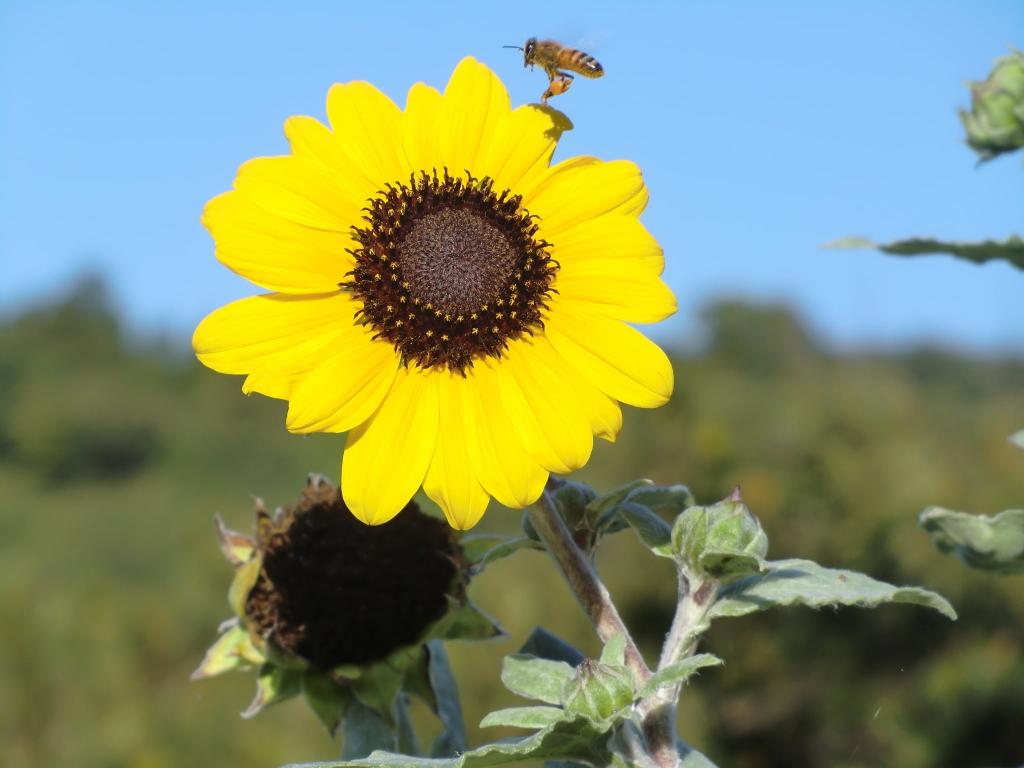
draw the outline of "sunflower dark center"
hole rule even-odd
[[[422,215],[411,223],[398,244],[398,259],[412,294],[448,314],[469,314],[494,301],[504,294],[518,262],[517,253],[505,232],[472,208],[443,208],[436,211]]]
[[[352,251],[356,265],[343,285],[362,301],[361,320],[375,329],[377,337],[391,341],[406,363],[426,368],[439,367],[462,373],[478,359],[500,356],[511,341],[542,328],[542,317],[558,265],[549,257],[550,244],[536,237],[538,224],[521,206],[521,198],[506,190],[496,195],[491,178],[452,178],[445,169],[442,176],[423,173],[405,183],[389,185],[368,203],[364,227],[354,228],[354,237],[361,247]]]
[[[325,670],[347,664],[362,665],[383,659],[399,648],[418,642],[431,624],[447,612],[450,598],[459,599],[466,586],[460,573],[461,550],[445,523],[420,512],[413,501],[392,521],[376,527],[365,526],[348,511],[338,491],[324,481],[309,483],[300,503],[278,519],[269,521],[261,537],[262,567],[245,605],[248,622],[280,647]]]

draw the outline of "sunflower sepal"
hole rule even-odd
[[[251,719],[268,707],[298,696],[302,691],[302,671],[281,668],[272,663],[268,662],[261,666],[257,679],[257,689],[256,696],[250,704],[240,715],[246,719]]]

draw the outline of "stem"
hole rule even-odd
[[[611,600],[609,592],[600,579],[588,557],[582,552],[562,518],[550,493],[546,489],[536,505],[530,508],[530,519],[544,546],[558,565],[575,596],[594,625],[600,639],[604,642],[617,633],[622,633],[625,638],[625,661],[639,689],[651,676],[651,672]],[[640,703],[641,726],[649,755],[657,768],[677,768],[679,760],[676,744],[675,715],[675,698],[665,701],[657,693]]]
[[[610,594],[600,579],[588,557],[580,550],[561,516],[549,491],[545,490],[537,503],[530,508],[530,520],[545,547],[559,567],[578,601],[594,625],[600,639],[606,643],[615,633],[622,633],[625,638],[625,661],[639,687],[651,677],[651,672],[611,600]]]

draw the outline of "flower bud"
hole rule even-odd
[[[1016,51],[998,60],[995,67],[985,81],[970,83],[972,105],[970,111],[960,110],[960,116],[967,134],[967,143],[980,154],[983,160],[989,160],[1000,154],[1013,151],[1024,146],[1024,54]]]
[[[673,549],[678,560],[694,575],[701,575],[720,580],[760,571],[768,549],[768,539],[757,519],[743,502],[737,488],[727,499],[707,507],[690,507],[677,518],[672,534]]]
[[[566,712],[597,721],[607,721],[631,704],[635,697],[632,677],[625,666],[604,664],[587,658],[577,668],[573,677],[567,681],[562,692],[563,705]]]

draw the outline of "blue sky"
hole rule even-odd
[[[903,260],[872,253],[821,250],[820,244],[850,233],[881,239],[930,233],[957,240],[1001,236],[1024,229],[1024,167],[1016,156],[976,168],[954,110],[968,101],[964,81],[983,78],[995,57],[1024,44],[1024,2],[855,2],[505,3],[193,2],[155,3],[0,0],[0,314],[59,290],[84,269],[102,270],[131,320],[143,331],[167,329],[184,337],[205,313],[254,289],[219,265],[198,218],[205,200],[230,187],[236,167],[248,157],[286,152],[281,123],[291,113],[323,116],[326,91],[333,81],[369,79],[402,104],[407,87],[419,79],[441,87],[459,58],[470,53],[492,66],[508,84],[514,104],[536,100],[545,85],[543,73],[523,70],[519,52],[501,49],[537,34],[583,47],[603,61],[604,80],[582,81],[554,103],[575,122],[557,157],[585,154],[635,159],[644,170],[652,193],[645,221],[666,248],[667,278],[680,297],[681,313],[660,336],[691,333],[700,305],[721,294],[792,302],[830,339],[845,346],[940,341],[984,350],[1024,348],[1023,276],[1002,265],[978,267],[944,258]]]

